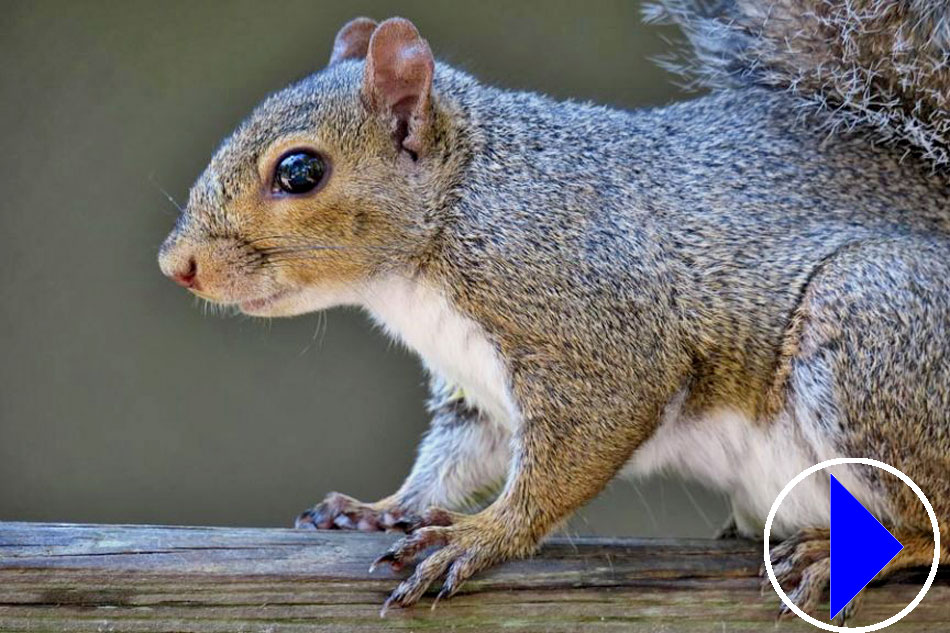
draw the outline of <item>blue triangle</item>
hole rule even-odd
[[[832,474],[830,476],[830,618],[834,618],[904,547]]]

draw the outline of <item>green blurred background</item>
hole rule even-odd
[[[288,525],[296,513],[336,489],[369,501],[394,491],[409,468],[419,436],[425,430],[424,379],[417,362],[373,330],[359,312],[338,310],[291,320],[266,321],[206,315],[185,293],[161,277],[155,260],[158,246],[174,221],[175,212],[158,187],[181,200],[220,139],[266,94],[324,65],[337,28],[352,16],[412,18],[440,57],[493,84],[633,108],[687,98],[649,59],[668,50],[662,29],[641,25],[639,1],[459,2],[352,0],[345,2],[5,2],[0,17],[0,206],[0,233],[4,241],[0,291],[0,520],[250,525]],[[571,533],[709,536],[726,516],[722,498],[675,479],[651,478],[635,482],[619,481],[568,524]]]

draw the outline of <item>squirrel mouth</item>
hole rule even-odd
[[[285,290],[263,297],[242,301],[239,304],[240,310],[247,313],[258,312],[265,309],[274,303],[290,294],[290,292]]]

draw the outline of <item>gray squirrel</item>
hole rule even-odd
[[[407,534],[376,562],[416,566],[384,605],[412,606],[441,578],[440,598],[453,595],[472,574],[508,559],[529,555],[550,531],[621,472],[675,471],[723,491],[732,500],[734,533],[758,538],[772,502],[788,480],[812,464],[837,456],[869,457],[889,463],[910,476],[927,493],[945,530],[950,526],[950,201],[948,197],[950,9],[939,1],[738,0],[714,3],[668,0],[648,15],[680,23],[693,45],[694,56],[680,68],[713,89],[707,96],[657,109],[628,112],[489,87],[434,58],[427,43],[409,21],[356,19],[340,29],[327,68],[269,97],[225,140],[191,190],[186,209],[159,252],[161,271],[199,297],[263,317],[290,316],[342,305],[362,306],[388,333],[418,353],[432,377],[431,424],[409,477],[393,495],[369,504],[335,493],[297,519],[298,527],[406,530]],[[797,487],[773,524],[773,564],[783,588],[800,608],[814,612],[829,579],[828,478],[813,477]],[[844,468],[837,476],[905,545],[884,573],[932,562],[933,538],[925,508],[901,481],[875,468]],[[477,513],[461,513],[473,499],[494,490],[495,498]],[[950,562],[950,531],[943,531],[941,562]]]

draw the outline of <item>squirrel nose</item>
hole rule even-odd
[[[197,268],[197,263],[194,257],[190,257],[183,267],[170,273],[169,277],[179,285],[185,288],[192,288],[196,286]]]

